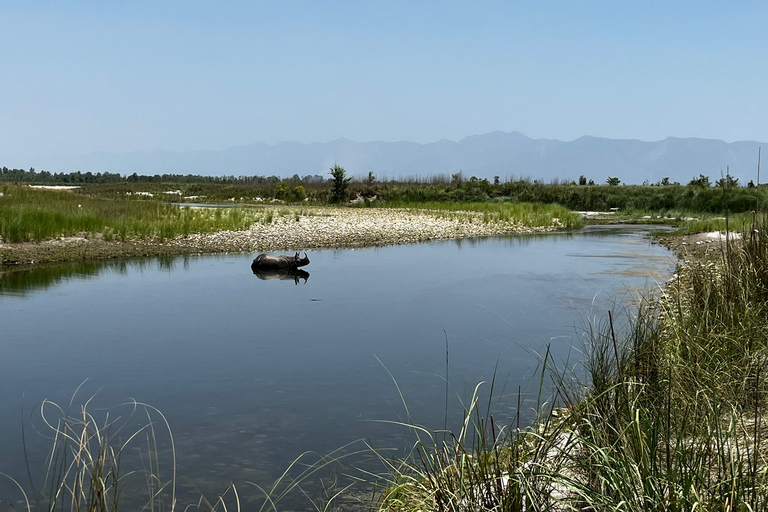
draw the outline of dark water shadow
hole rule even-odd
[[[0,270],[0,297],[5,296],[23,297],[39,291],[45,291],[73,280],[85,280],[94,279],[105,274],[127,275],[130,270],[137,270],[141,272],[151,269],[157,269],[169,273],[177,269],[177,265],[182,264],[185,270],[189,268],[189,255],[181,256],[163,256],[151,258],[140,258],[103,261],[91,261],[36,265],[27,265]]]
[[[98,277],[107,264],[103,262],[79,262],[75,263],[61,264],[47,266],[39,266],[24,268],[15,268],[11,270],[0,272],[0,295],[25,296],[31,292],[46,290],[66,282],[74,278],[86,279]],[[109,262],[113,270],[119,273],[126,273],[125,262]]]

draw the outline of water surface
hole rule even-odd
[[[628,293],[653,288],[670,277],[676,262],[669,252],[651,243],[645,227],[593,227],[579,233],[469,239],[382,248],[310,251],[309,279],[260,279],[249,270],[254,254],[198,256],[70,265],[2,276],[0,280],[0,349],[5,369],[0,376],[0,471],[21,477],[25,473],[21,443],[21,421],[35,422],[29,411],[45,397],[64,403],[85,379],[82,395],[96,394],[98,406],[115,405],[130,397],[152,404],[166,415],[176,438],[180,473],[192,479],[201,490],[213,495],[232,481],[253,480],[266,485],[305,449],[327,452],[353,440],[366,438],[377,446],[404,447],[403,430],[374,420],[406,418],[396,381],[416,422],[437,430],[445,423],[446,342],[450,395],[467,396],[478,382],[497,378],[495,413],[498,422],[514,422],[519,386],[525,395],[523,417],[528,419],[538,383],[532,381],[542,353],[549,347],[557,361],[580,359],[577,331],[593,316],[601,317]],[[455,427],[462,414],[458,400],[451,396],[448,422]]]

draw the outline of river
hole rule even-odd
[[[76,405],[94,395],[90,408],[98,415],[131,397],[162,410],[171,427],[176,444],[180,493],[216,495],[231,481],[269,484],[297,456],[308,449],[326,453],[355,440],[366,439],[376,447],[400,449],[408,445],[407,431],[388,422],[406,419],[431,429],[456,428],[462,417],[461,399],[466,400],[480,381],[486,397],[494,380],[493,414],[499,424],[516,422],[520,389],[522,422],[530,421],[538,393],[537,369],[547,348],[558,363],[575,365],[581,359],[580,332],[590,320],[603,318],[611,307],[618,313],[638,291],[656,289],[674,273],[675,256],[650,241],[647,227],[591,227],[576,233],[481,238],[376,248],[311,251],[307,277],[262,279],[250,271],[251,254],[193,256],[70,265],[4,275],[0,280],[1,350],[4,370],[0,377],[0,471],[26,480],[22,432],[24,428],[33,480],[42,476],[47,439],[36,407],[46,398],[66,405],[80,384]],[[12,492],[0,483],[0,500]],[[446,374],[449,386],[446,415]]]

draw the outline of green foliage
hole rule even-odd
[[[707,188],[711,186],[709,177],[702,174],[700,174],[698,178],[694,178],[689,182],[689,186],[701,187],[705,187]]]
[[[358,452],[347,450],[348,446],[325,455],[306,452],[298,456],[273,483],[246,481],[241,485],[250,492],[239,490],[233,482],[211,500],[198,493],[196,484],[180,477],[176,459],[176,447],[169,423],[163,414],[152,406],[132,400],[106,410],[94,406],[95,396],[83,401],[76,394],[64,407],[45,399],[36,414],[40,424],[33,430],[52,441],[44,466],[43,480],[35,486],[34,475],[38,474],[37,467],[27,466],[26,473],[29,480],[29,490],[10,475],[0,472],[0,477],[10,480],[18,492],[4,496],[4,506],[24,512],[52,512],[56,510],[91,512],[118,512],[122,510],[157,511],[194,510],[198,512],[222,512],[244,510],[275,512],[286,509],[289,498],[293,507],[304,505],[310,510],[319,510],[316,493],[307,490],[315,482]],[[322,497],[326,510],[331,510],[340,491],[335,495]],[[13,506],[17,498],[22,507]]]
[[[739,179],[728,175],[726,177],[722,178],[715,183],[715,186],[721,188],[733,188],[739,186]]]
[[[371,171],[359,181],[339,173],[340,166],[336,165],[331,168],[332,179],[328,180],[318,175],[301,177],[297,174],[285,180],[274,176],[222,176],[168,175],[143,176],[135,173],[126,177],[105,173],[100,178],[105,183],[97,183],[94,175],[86,179],[87,174],[62,175],[16,169],[0,169],[0,180],[54,183],[75,183],[81,187],[73,194],[110,198],[121,198],[140,192],[168,202],[251,203],[255,204],[277,200],[284,202],[344,202],[349,196],[376,197],[378,201],[430,202],[435,201],[464,202],[482,202],[501,198],[515,202],[556,203],[573,210],[605,211],[611,208],[641,212],[664,213],[670,211],[696,213],[736,213],[768,208],[768,187],[739,187],[739,179],[729,176],[719,181],[714,191],[708,176],[700,175],[684,187],[666,177],[653,186],[599,186],[582,175],[576,184],[555,182],[546,184],[528,179],[514,179],[503,182],[495,177],[493,182],[473,176],[467,179],[461,171],[451,175],[442,175],[389,181],[380,179]],[[611,184],[618,185],[617,178],[611,177]],[[144,199],[153,199],[148,196],[138,196]]]
[[[250,185],[276,184],[281,180],[276,176],[240,176],[236,177],[231,175],[214,176],[167,174],[143,175],[136,172],[124,176],[117,173],[103,172],[94,173],[90,172],[83,173],[79,171],[68,173],[51,173],[45,170],[38,172],[32,167],[28,171],[23,169],[10,169],[3,166],[0,170],[0,182],[19,182],[49,184],[65,184],[78,185],[97,184],[140,183],[144,184],[163,183]],[[301,177],[295,175],[289,180],[306,184],[317,184],[325,181],[321,175],[308,175]]]
[[[303,185],[298,185],[292,186],[292,184],[288,182],[279,182],[276,187],[275,198],[288,202],[302,202],[307,196],[306,191]]]
[[[620,179],[616,177],[608,177],[606,181],[606,182],[608,185],[609,186],[618,186],[620,183]]]
[[[46,473],[41,486],[27,493],[17,481],[12,479],[25,503],[27,512],[34,510],[78,510],[98,512],[115,512],[124,508],[139,510],[174,509],[176,498],[176,469],[173,439],[164,416],[152,407],[134,401],[124,404],[116,415],[104,414],[104,419],[97,419],[88,408],[92,398],[79,407],[64,407],[45,399],[40,407],[39,415],[52,440],[52,445],[45,467]],[[159,446],[173,454],[170,461],[161,461],[158,450]],[[33,468],[26,468],[31,479]]]
[[[336,164],[330,168],[330,173],[332,177],[332,189],[330,199],[330,203],[339,203],[347,201],[347,191],[348,185],[352,178],[345,177],[346,172],[343,168]]]
[[[385,207],[395,208],[418,209],[439,212],[446,212],[443,214],[468,221],[474,220],[478,216],[482,216],[482,220],[487,223],[508,222],[516,222],[528,227],[556,227],[566,229],[574,229],[582,227],[584,223],[582,216],[558,205],[550,205],[535,203],[493,202],[471,203],[442,201],[438,202],[412,202],[397,201],[385,203]]]
[[[204,233],[225,230],[239,230],[247,228],[255,219],[254,213],[235,208],[200,209],[184,208],[152,201],[94,198],[65,191],[37,190],[20,187],[6,187],[0,202],[0,236],[7,242],[40,241],[49,238],[90,233],[103,233],[105,238],[125,240],[133,238],[154,237],[162,239],[193,233]]]

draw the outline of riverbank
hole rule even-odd
[[[321,248],[354,247],[405,244],[426,241],[480,236],[529,233],[561,229],[565,227],[558,218],[553,218],[548,226],[530,227],[515,219],[489,222],[482,212],[458,212],[427,210],[381,208],[284,207],[261,207],[262,216],[246,230],[185,235],[163,240],[153,237],[134,240],[108,240],[100,233],[56,238],[40,242],[0,243],[0,258],[3,266],[73,261],[154,256],[210,253],[300,251]]]
[[[764,510],[768,505],[768,445],[766,408],[768,357],[768,267],[767,218],[751,226],[750,236],[726,236],[711,232],[663,240],[685,261],[657,297],[648,298],[628,319],[628,326],[622,330],[616,314],[584,326],[584,362],[575,368],[561,367],[548,354],[544,356],[541,384],[550,378],[555,390],[549,402],[537,403],[538,419],[528,428],[513,428],[483,423],[481,415],[469,410],[468,427],[447,444],[434,438],[434,447],[423,443],[412,457],[390,466],[395,468],[380,499],[379,510],[403,512],[443,509],[550,510],[610,510],[620,503],[622,510]]]

